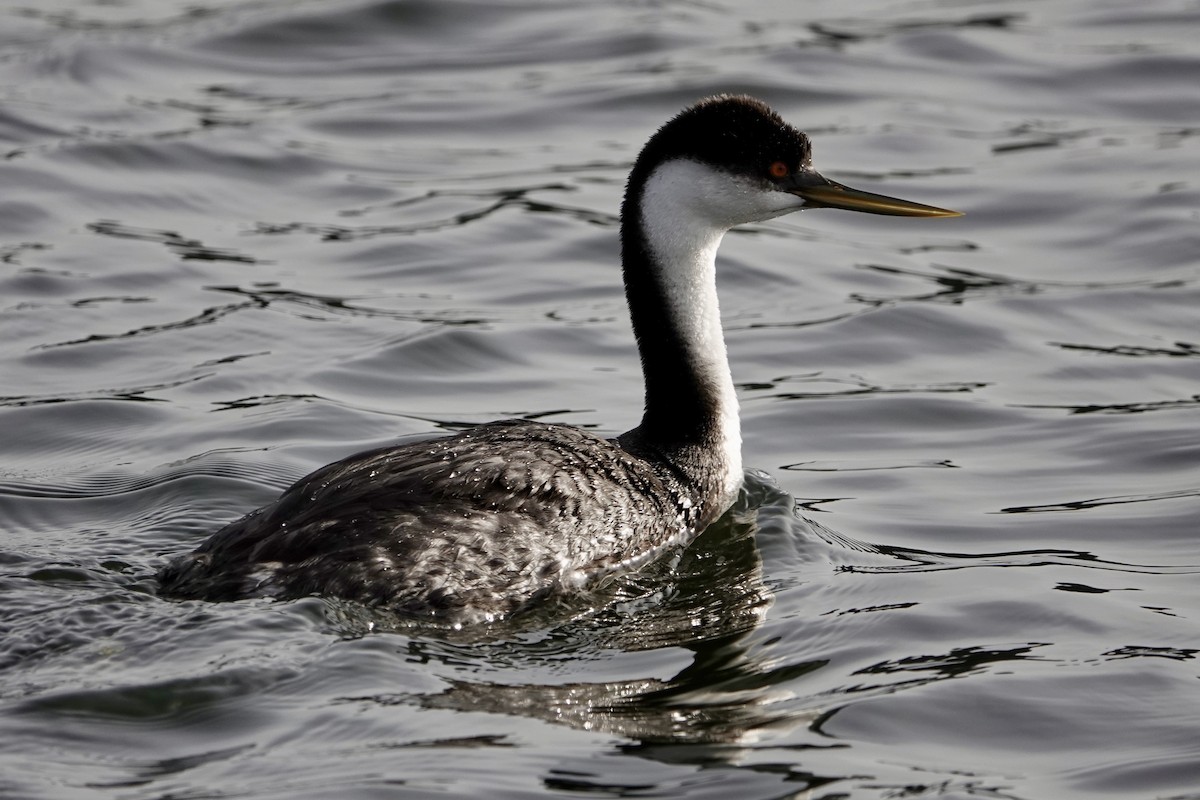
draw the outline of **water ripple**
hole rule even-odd
[[[908,563],[885,565],[846,565],[841,568],[848,572],[875,573],[931,572],[972,568],[1065,566],[1133,573],[1163,575],[1200,574],[1200,565],[1147,565],[1105,560],[1085,551],[1046,549],[974,554],[937,552],[887,545],[866,545],[869,550]]]
[[[225,261],[236,263],[253,264],[260,263],[257,258],[226,249],[208,247],[198,240],[185,237],[173,231],[157,230],[136,227],[111,220],[102,220],[87,225],[88,229],[100,235],[158,243],[163,245],[180,258],[186,260]]]
[[[1190,0],[1135,4],[1050,0],[1016,11],[991,0],[964,7],[880,3],[556,4],[462,0],[36,1],[0,8],[0,443],[0,795],[19,797],[555,797],[581,794],[763,799],[785,797],[1192,798],[1199,781],[1195,565],[1198,249],[1200,142],[1194,108],[1200,15]],[[819,168],[854,185],[967,211],[949,226],[820,211],[751,227],[723,241],[719,272],[723,318],[742,405],[746,463],[770,465],[786,491],[753,473],[736,510],[674,561],[475,640],[391,624],[374,611],[321,600],[176,603],[155,596],[154,570],[305,472],[351,451],[512,414],[559,419],[610,433],[636,425],[643,386],[621,295],[615,210],[638,145],[673,111],[707,93],[758,93],[811,133]]]

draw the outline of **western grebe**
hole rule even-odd
[[[902,216],[955,216],[959,213],[855,190],[825,179],[811,168],[810,141],[758,99],[720,95],[703,100],[674,117],[653,135],[633,165],[622,206],[621,235],[624,284],[645,380],[645,413],[639,425],[611,441],[565,425],[509,420],[486,424],[452,436],[362,452],[321,468],[296,482],[274,502],[224,527],[192,553],[170,562],[159,575],[164,595],[222,601],[253,596],[292,598],[312,594],[350,599],[412,617],[455,625],[492,621],[548,596],[581,590],[616,572],[633,569],[690,540],[731,506],[742,482],[738,409],[720,322],[715,282],[715,255],[724,234],[733,227],[808,208],[835,208]]]

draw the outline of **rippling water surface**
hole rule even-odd
[[[16,798],[590,797],[835,798],[1200,798],[1200,127],[1200,4],[1181,1],[613,3],[57,0],[0,4],[0,796]],[[728,235],[721,257],[722,307],[743,410],[748,487],[737,508],[678,559],[624,581],[602,604],[465,639],[378,628],[363,610],[328,602],[175,603],[154,595],[153,571],[313,467],[367,446],[520,415],[619,433],[638,419],[642,384],[617,274],[617,211],[627,166],[655,126],[696,98],[722,90],[758,94],[813,136],[817,167],[856,186],[967,211],[957,220],[899,220],[825,211],[794,216]]]

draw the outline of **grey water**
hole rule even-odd
[[[1200,4],[1192,0],[856,0],[852,2],[474,2],[455,0],[3,0],[0,4],[0,796],[7,798],[868,798],[1200,798]],[[638,420],[642,380],[619,284],[616,215],[628,165],[655,127],[695,99],[722,91],[759,95],[813,138],[816,168],[853,186],[967,212],[961,219],[906,220],[815,210],[729,234],[719,260],[722,311],[742,409],[748,485],[736,508],[677,558],[622,581],[603,601],[460,637],[380,624],[368,611],[328,601],[171,602],[155,595],[154,570],[313,468],[360,449],[506,417],[542,418],[617,434]]]

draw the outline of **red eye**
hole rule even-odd
[[[781,161],[777,161],[771,164],[768,171],[771,176],[778,179],[785,177],[790,173],[790,169],[786,163]]]

